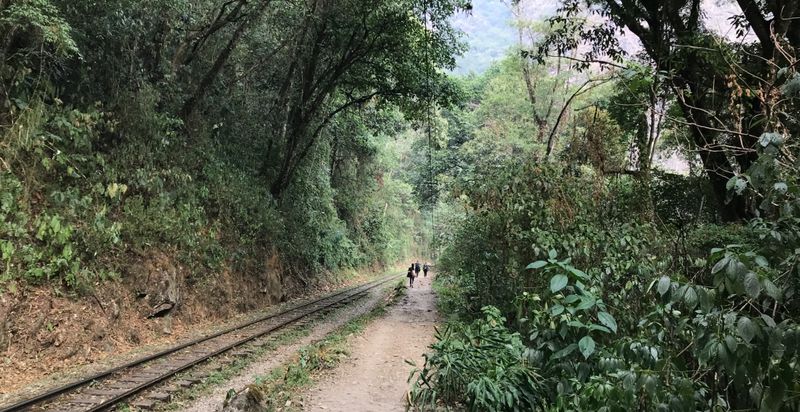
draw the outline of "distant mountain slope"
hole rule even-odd
[[[516,36],[510,25],[512,15],[508,5],[499,0],[472,0],[472,13],[459,15],[454,21],[454,25],[465,33],[470,49],[457,62],[456,74],[466,74],[470,72],[480,73],[487,69],[493,61],[500,59],[505,53],[508,47],[516,43]]]
[[[515,45],[517,38],[514,30],[510,25],[512,15],[509,5],[509,1],[495,0],[472,0],[473,9],[471,13],[464,13],[454,19],[454,25],[465,33],[470,49],[457,62],[456,74],[466,74],[470,72],[480,73],[487,69],[492,62],[503,57],[509,47]],[[724,36],[733,36],[734,32],[730,28],[729,18],[740,10],[732,0],[706,0],[703,7],[708,27]],[[530,20],[543,20],[555,13],[560,3],[558,0],[523,0],[524,11]],[[623,41],[625,48],[634,51],[638,48],[638,40],[632,36],[627,36]]]

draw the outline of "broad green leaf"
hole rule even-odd
[[[578,269],[568,265],[567,270],[569,271],[577,277],[583,279],[588,279],[588,275],[584,272]]]
[[[732,280],[738,277],[747,275],[748,270],[745,264],[738,260],[732,260],[727,267],[727,273]]]
[[[772,328],[776,327],[776,323],[774,319],[768,315],[766,314],[761,314],[760,316],[764,321],[766,325]]]
[[[540,260],[529,264],[526,268],[527,269],[538,269],[543,267],[547,265],[547,262],[545,261]]]
[[[571,321],[567,322],[567,325],[574,328],[585,328],[586,326],[584,323],[578,320],[569,320]]]
[[[658,293],[662,296],[666,294],[669,289],[671,285],[671,283],[670,278],[666,276],[662,276],[659,281],[657,287],[657,289]]]
[[[615,319],[610,313],[606,312],[598,312],[598,318],[601,323],[606,326],[611,330],[616,333],[617,331],[617,324]]]
[[[781,290],[769,279],[764,279],[763,284],[764,289],[766,294],[775,300],[779,300],[781,296]]]
[[[729,351],[726,344],[719,342],[717,348],[718,356],[726,370],[731,373],[735,372],[736,368],[736,363],[737,359],[734,354]]]
[[[715,356],[717,348],[716,345],[719,343],[714,339],[710,339],[698,353],[698,359],[702,365],[702,363],[707,363],[711,357]]]
[[[551,292],[555,293],[565,288],[568,282],[567,276],[562,274],[557,274],[551,278],[550,283],[550,288]]]
[[[582,338],[578,343],[578,348],[579,346],[580,351],[587,360],[595,351],[595,342],[592,337],[587,335]]]
[[[581,296],[581,302],[577,307],[577,309],[582,310],[586,310],[591,308],[595,306],[597,302],[596,299],[590,296]]]
[[[555,249],[550,249],[548,253],[549,258],[552,259],[556,259],[557,257],[557,253]]]
[[[754,272],[748,272],[744,279],[744,283],[745,291],[750,298],[757,298],[761,291],[761,284],[757,276]]]
[[[646,375],[642,378],[644,378],[643,387],[647,394],[652,395],[650,396],[655,395],[657,383],[658,383],[657,379],[651,375]]]
[[[761,411],[777,411],[781,410],[781,405],[783,404],[786,390],[786,385],[780,380],[773,380],[767,389],[765,395],[762,400]]]
[[[565,309],[563,305],[557,304],[550,308],[550,312],[552,316],[556,316],[559,315],[564,312]]]
[[[756,327],[750,319],[746,317],[740,317],[737,323],[737,331],[739,335],[746,343],[750,343],[755,336],[756,332]]]
[[[730,256],[725,256],[717,262],[714,266],[711,271],[712,274],[715,274],[720,271],[723,270],[730,260]]]
[[[573,343],[562,349],[553,354],[552,357],[554,359],[558,359],[567,356],[572,353],[576,348],[577,350],[577,346]]]
[[[591,331],[595,331],[595,330],[604,332],[605,333],[611,333],[611,330],[608,328],[604,326],[596,324],[590,324],[587,328]]]
[[[698,302],[698,295],[694,287],[688,286],[683,296],[685,304],[692,310],[697,306]]]
[[[735,337],[730,335],[726,335],[724,339],[727,347],[731,354],[735,354],[738,346],[738,343]]]

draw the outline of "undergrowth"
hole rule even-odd
[[[496,168],[495,174],[484,178],[484,187],[464,189],[478,211],[460,222],[437,265],[441,268],[436,280],[440,307],[451,321],[439,334],[420,371],[413,377],[412,405],[424,410],[452,407],[478,411],[553,410],[627,411],[632,410],[751,410],[774,411],[797,410],[800,380],[796,288],[799,257],[795,190],[771,195],[771,207],[782,208],[781,217],[755,219],[747,224],[720,225],[709,221],[683,227],[651,223],[647,203],[630,201],[641,188],[635,180],[600,180],[521,162]],[[493,185],[506,186],[511,179],[512,188],[504,193]],[[595,184],[594,194],[580,189]],[[677,190],[672,197],[686,195]]]

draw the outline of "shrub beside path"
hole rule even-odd
[[[349,357],[305,394],[305,411],[405,411],[405,398],[408,385],[407,380],[412,368],[405,360],[413,360],[420,368],[423,363],[422,355],[434,339],[434,328],[439,319],[435,303],[435,296],[431,288],[432,274],[427,277],[417,277],[414,289],[407,289],[407,294],[387,310],[387,314],[371,323],[362,334],[353,338]]]

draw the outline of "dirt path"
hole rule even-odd
[[[253,363],[235,376],[221,384],[216,386],[195,400],[174,403],[172,410],[182,412],[208,412],[221,410],[228,390],[232,388],[241,388],[256,381],[263,374],[287,362],[303,347],[321,339],[350,320],[367,313],[386,299],[385,286],[372,291],[368,297],[351,306],[337,313],[335,317],[329,317],[324,320],[319,321],[308,335],[288,345],[280,347],[262,359]],[[396,285],[394,281],[389,286]]]
[[[435,296],[431,288],[432,275],[425,278],[421,276],[416,280],[415,288],[407,290],[407,295],[389,309],[387,315],[373,322],[352,344],[351,356],[306,394],[304,403],[306,411],[405,411],[405,394],[408,387],[407,380],[412,367],[406,363],[406,359],[412,360],[421,367],[423,361],[422,355],[433,340],[434,327],[438,320],[435,304]]]

